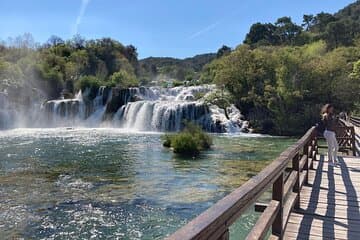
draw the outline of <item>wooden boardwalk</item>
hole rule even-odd
[[[245,239],[249,240],[269,239],[298,239],[302,240],[313,239],[349,239],[360,240],[360,156],[360,139],[359,134],[360,118],[351,117],[349,122],[342,120],[342,125],[335,130],[340,147],[339,159],[340,163],[338,166],[329,166],[326,156],[318,154],[320,148],[328,148],[324,145],[319,145],[318,139],[322,139],[315,127],[310,128],[297,142],[290,146],[263,170],[255,176],[167,238],[169,240],[229,240],[231,235],[229,228],[251,206],[255,203],[255,211],[263,212]],[[256,203],[260,196],[272,188],[272,199],[267,203]]]
[[[328,165],[327,156],[320,155],[314,163],[314,169],[309,171],[309,177],[308,184],[304,185],[300,193],[300,208],[293,211],[290,216],[284,235],[284,239],[352,239],[356,240],[360,239],[360,157],[350,156],[340,156],[340,165],[336,167],[332,167]],[[355,126],[356,151],[359,156],[359,141],[360,129]]]
[[[319,161],[314,162],[314,170],[309,170],[309,183],[303,187],[300,193],[300,208],[293,211],[290,215],[289,221],[285,230],[284,239],[360,239],[360,157],[339,156],[340,165],[337,167],[328,166],[327,157],[319,156]]]

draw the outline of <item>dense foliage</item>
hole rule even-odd
[[[167,87],[171,82],[173,86],[183,85],[185,81],[191,82],[199,77],[202,67],[214,59],[217,54],[204,54],[182,60],[173,58],[148,58],[138,61],[136,48],[132,45],[126,46],[115,40],[108,38],[93,40],[86,40],[78,35],[66,41],[56,36],[51,36],[45,44],[38,45],[30,34],[23,35],[0,43],[0,90],[10,86],[41,89],[50,98],[58,97],[62,91],[72,94],[78,89],[88,87],[97,87],[101,85],[127,87],[141,85],[157,84],[162,83]]]
[[[212,144],[212,140],[211,136],[206,133],[198,126],[187,122],[185,128],[181,132],[174,134],[170,134],[164,135],[164,140],[163,145],[166,147],[171,147],[175,153],[182,155],[187,155],[194,156],[198,154],[202,151],[210,148]]]
[[[322,12],[316,15],[303,15],[303,24],[300,26],[291,21],[291,17],[281,17],[274,23],[257,23],[252,25],[249,32],[246,36],[244,43],[248,44],[254,47],[260,46],[277,45],[290,45],[294,46],[307,44],[316,41],[323,40],[327,43],[327,47],[331,49],[343,46],[352,46],[355,42],[359,40],[360,26],[360,5],[358,1],[352,4],[351,4],[334,15]]]
[[[351,110],[355,108],[355,103],[360,101],[360,79],[357,75],[358,60],[360,56],[360,47],[338,48],[332,51],[326,51],[326,44],[321,41],[299,47],[264,47],[253,49],[246,45],[240,46],[228,56],[212,62],[204,74],[220,86],[224,85],[233,96],[235,103],[243,113],[251,120],[253,125],[263,132],[274,133],[283,135],[292,134],[300,134],[311,124],[317,121],[320,107],[323,103],[331,102],[341,110]]]
[[[0,45],[0,88],[4,88],[8,85],[23,87],[34,87],[42,89],[50,97],[57,97],[63,91],[74,93],[75,88],[84,88],[88,86],[92,86],[107,85],[124,87],[134,86],[138,85],[136,74],[138,70],[138,64],[136,48],[131,45],[125,46],[115,40],[108,38],[87,41],[79,36],[75,36],[72,40],[65,41],[58,37],[52,36],[44,45],[37,45],[29,34],[28,33]]]
[[[334,15],[321,13],[316,16],[304,15],[304,24],[299,26],[292,22],[290,18],[286,17],[281,18],[274,24],[269,23],[265,24],[257,23],[252,26],[243,44],[230,53],[212,62],[204,67],[201,77],[201,82],[214,82],[221,88],[225,87],[231,94],[236,105],[251,122],[254,127],[262,132],[284,135],[301,134],[310,126],[318,121],[320,106],[325,103],[331,102],[341,111],[358,111],[360,100],[360,77],[359,72],[360,62],[360,0]]]

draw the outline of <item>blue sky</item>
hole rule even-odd
[[[111,37],[118,40],[124,44],[132,44],[137,47],[140,58],[151,56],[169,56],[182,58],[208,52],[214,52],[224,44],[232,47],[236,46],[242,42],[251,25],[256,22],[274,22],[278,17],[289,16],[296,22],[300,23],[304,13],[315,14],[322,11],[332,13],[355,1],[345,0],[330,0],[326,1],[302,0],[291,1],[286,0],[189,0],[58,0],[0,0],[0,39],[5,40],[9,37],[13,37],[27,32],[31,33],[37,42],[45,42],[52,34],[67,39],[77,33],[88,39],[92,38]]]

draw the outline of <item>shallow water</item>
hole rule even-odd
[[[214,147],[196,159],[179,158],[161,145],[161,135],[157,133],[133,133],[115,129],[17,129],[9,131],[0,131],[0,235],[5,239],[20,237],[28,239],[161,239],[168,235],[212,205],[218,200],[256,174],[290,144],[294,142],[294,139],[270,137],[255,135],[214,135]],[[249,210],[230,231],[233,236],[243,238],[258,216]]]

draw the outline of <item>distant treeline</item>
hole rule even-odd
[[[126,46],[115,40],[108,38],[93,40],[86,40],[80,36],[65,41],[54,35],[43,45],[35,44],[31,35],[27,34],[0,44],[0,90],[11,87],[42,89],[51,98],[58,97],[61,92],[71,95],[78,89],[87,87],[103,85],[125,87],[141,85],[160,84],[176,86],[182,84],[192,85],[208,83],[216,83],[221,91],[215,97],[214,101],[226,104],[234,103],[251,122],[252,126],[261,132],[285,135],[301,134],[318,120],[320,105],[331,101],[339,110],[359,112],[360,94],[360,1],[356,1],[335,14],[321,13],[314,15],[304,15],[302,24],[298,25],[292,21],[290,17],[281,17],[274,23],[256,23],[252,25],[243,43],[234,49],[227,46],[221,47],[217,53],[202,54],[191,58],[183,59],[150,57],[139,61],[136,48],[132,45]]]
[[[216,58],[217,55],[214,53],[210,53],[204,54],[197,55],[193,57],[182,59],[173,58],[169,57],[151,57],[140,60],[140,66],[142,70],[141,78],[146,79],[158,80],[159,81],[169,79],[175,80],[174,84],[184,84],[184,81],[189,84],[197,84],[197,80],[200,78],[201,72],[204,66],[209,63]]]

